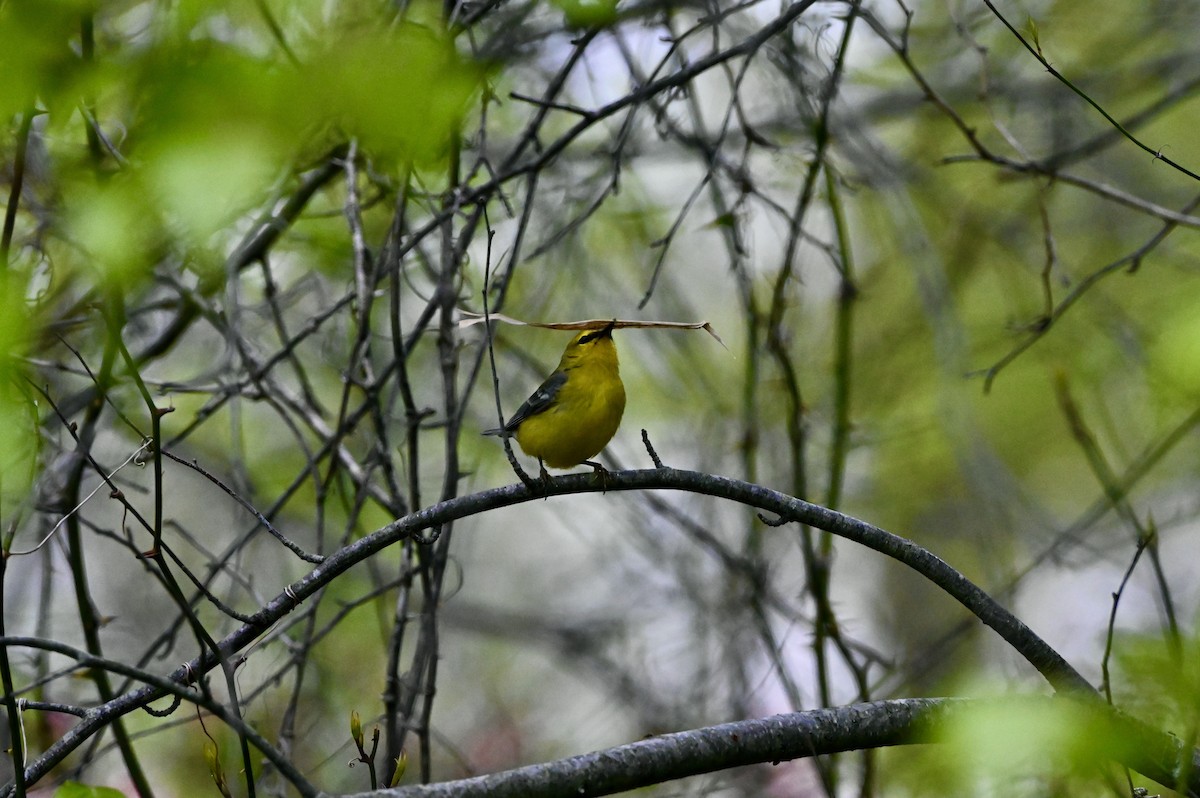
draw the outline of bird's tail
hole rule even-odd
[[[504,438],[512,437],[513,433],[509,430],[505,428],[494,428],[492,429],[484,430],[481,434],[485,436],[496,436]]]

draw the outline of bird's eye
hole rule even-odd
[[[610,336],[615,322],[603,328],[591,332],[579,338],[578,345],[582,345],[590,343],[598,339]]]

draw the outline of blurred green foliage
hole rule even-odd
[[[7,75],[0,93],[0,115],[11,120],[35,108],[45,115],[47,156],[70,182],[62,187],[67,204],[69,249],[56,257],[56,269],[65,275],[76,264],[95,269],[126,290],[141,283],[165,248],[177,248],[194,269],[220,269],[221,254],[237,221],[262,204],[296,164],[318,157],[333,144],[355,137],[383,169],[396,174],[412,168],[433,167],[447,158],[485,73],[482,67],[459,55],[446,31],[416,13],[402,24],[391,24],[382,9],[368,4],[340,4],[332,16],[315,3],[289,5],[289,58],[282,58],[261,18],[238,3],[181,3],[154,13],[143,3],[111,3],[100,6],[56,0],[42,4],[13,3],[0,10],[0,71]],[[98,125],[112,138],[83,149],[74,133],[81,112],[91,116],[94,107]],[[119,150],[122,168],[117,176],[103,163],[110,147]],[[81,20],[88,20],[98,33],[81,34]],[[79,58],[83,36],[92,56]],[[26,212],[18,218],[27,225],[34,224]]]
[[[1127,747],[1128,741],[1091,708],[1071,700],[1023,699],[1006,700],[992,697],[980,699],[976,705],[957,707],[937,734],[927,741],[936,745],[911,749],[901,762],[897,756],[895,766],[902,775],[893,795],[955,794],[994,797],[1075,794],[1111,794],[1125,785],[1125,775],[1111,764],[1112,753]]]
[[[125,794],[118,790],[107,787],[100,787],[87,785],[76,782],[68,781],[56,789],[54,793],[54,798],[125,798]]]

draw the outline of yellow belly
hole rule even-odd
[[[574,390],[569,379],[555,405],[521,423],[516,432],[516,440],[527,455],[539,458],[545,465],[560,469],[570,468],[596,456],[614,436],[619,426],[625,405],[625,392],[618,378],[600,387],[588,381],[592,386],[589,390]]]

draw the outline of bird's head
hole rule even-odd
[[[617,363],[617,354],[612,335],[616,322],[611,322],[601,329],[584,330],[578,333],[567,346],[560,362],[559,368],[577,367],[582,364],[608,365],[615,368]]]

